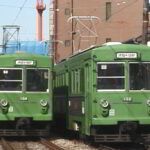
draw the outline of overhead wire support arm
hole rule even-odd
[[[98,37],[98,35],[96,31],[95,24],[94,26],[93,20],[96,20],[101,21],[99,17],[93,16],[70,16],[72,17],[68,18],[67,22],[69,22],[73,20],[76,20],[78,25],[79,23],[83,28],[84,29],[88,31],[88,32],[92,34],[90,35],[82,35],[80,31],[80,30],[79,28],[79,33],[81,37]],[[84,21],[90,21],[93,27],[93,30],[84,23]]]
[[[83,20],[95,19],[100,20],[100,18],[95,16],[73,16],[69,17],[67,21],[69,22],[73,20],[71,19],[85,19]]]

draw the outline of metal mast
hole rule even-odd
[[[6,25],[4,26],[3,27],[3,52],[5,53],[7,49],[8,48],[15,47],[16,51],[19,51],[20,50],[19,35],[20,26],[14,25]]]

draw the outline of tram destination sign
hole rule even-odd
[[[120,52],[118,53],[117,54],[117,58],[120,59],[137,59],[138,57],[137,53],[131,53],[133,52],[127,53],[129,52],[122,52],[124,53]]]
[[[36,62],[32,60],[16,60],[16,65],[22,65],[31,66],[35,66],[36,64]]]

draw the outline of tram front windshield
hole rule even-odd
[[[124,90],[125,88],[125,78],[124,63],[98,63],[97,66],[97,89],[98,91],[105,90]]]
[[[130,63],[129,66],[129,82],[130,90],[150,90],[150,63]]]
[[[32,92],[49,92],[47,91],[48,89],[48,69],[27,69],[27,91]]]
[[[0,92],[3,91],[13,91],[11,92],[19,91],[21,92],[23,90],[29,92],[48,92],[48,69],[36,69],[38,68],[32,69],[25,69],[26,71],[26,73],[23,73],[23,69],[19,68],[18,69],[10,68],[5,68],[7,69],[0,68]]]

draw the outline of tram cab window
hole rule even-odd
[[[130,63],[129,66],[129,80],[130,90],[150,90],[150,63]]]
[[[124,69],[124,64],[122,63],[98,63],[97,66],[97,90],[121,90],[125,88],[124,85],[125,84],[124,81],[125,76]]]
[[[5,69],[0,69],[0,91],[21,91],[22,89],[22,70],[20,69],[12,69],[9,68]]]
[[[48,90],[48,69],[27,69],[27,91],[38,92],[47,92]]]

